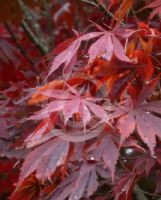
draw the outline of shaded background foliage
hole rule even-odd
[[[11,194],[15,188],[14,184],[18,179],[23,160],[31,149],[20,149],[28,135],[38,126],[38,130],[43,127],[43,123],[39,126],[38,122],[26,120],[41,107],[41,97],[35,97],[36,103],[40,100],[40,105],[35,106],[33,101],[30,106],[26,104],[26,100],[32,96],[35,91],[35,86],[40,86],[44,85],[44,80],[49,71],[49,65],[53,58],[62,51],[61,47],[53,50],[58,44],[69,38],[73,37],[75,30],[81,33],[89,29],[93,30],[90,20],[106,28],[116,12],[115,17],[122,22],[127,24],[129,28],[135,28],[138,26],[144,30],[140,34],[142,49],[147,53],[151,53],[157,60],[153,60],[153,63],[156,67],[154,74],[148,58],[139,62],[145,63],[149,66],[149,71],[137,71],[138,75],[137,79],[138,85],[134,83],[139,94],[143,87],[142,78],[143,76],[148,83],[150,77],[156,77],[160,72],[160,44],[161,40],[154,41],[153,48],[147,35],[154,32],[160,36],[161,26],[159,17],[155,16],[153,21],[148,21],[152,11],[161,6],[161,3],[153,6],[141,12],[137,12],[150,2],[141,0],[136,1],[130,5],[125,1],[103,1],[52,0],[6,0],[0,2],[0,100],[1,113],[0,124],[0,151],[1,155],[0,168],[0,180],[2,187],[0,193],[0,199],[7,199]],[[144,200],[152,199],[154,194],[154,199],[161,199],[160,179],[161,175],[160,166],[161,162],[160,157],[160,139],[157,140],[156,161],[139,138],[139,144],[135,142],[135,138],[131,137],[121,150],[121,153],[116,171],[117,175],[113,191],[111,181],[107,182],[101,179],[101,175],[109,180],[110,174],[105,174],[98,166],[92,171],[94,177],[96,172],[99,176],[101,185],[90,199],[109,199],[114,198],[110,195],[115,193],[115,198],[119,200],[124,200],[126,195],[127,200],[133,199]],[[22,184],[21,189],[12,196],[12,199],[38,199],[39,195],[48,196],[56,187],[66,175],[67,171],[59,167],[52,176],[53,184],[49,181],[44,184],[37,180],[34,171]],[[125,79],[131,82],[131,74],[127,77],[127,72],[125,68],[125,76],[120,79],[118,78],[124,71],[118,69],[117,74],[111,70],[109,76],[113,75],[112,79],[108,83],[108,87],[111,88],[110,96],[112,101],[117,100],[126,86],[122,84]],[[96,59],[93,64],[92,69],[89,73],[98,78],[101,76],[102,71],[106,73],[107,64],[105,60]],[[160,87],[157,87],[150,100],[160,100]],[[130,57],[133,49],[138,45],[135,41],[129,46],[128,55]],[[118,142],[116,137],[114,142],[108,143],[112,139],[107,138],[107,144],[114,148]],[[87,177],[91,176],[90,166],[86,165],[81,168],[83,173],[84,167],[87,171]],[[62,73],[58,70],[56,75],[49,78],[49,82]],[[57,199],[61,190],[56,190],[53,199]],[[156,86],[155,80],[150,86],[150,90]],[[122,2],[125,2],[121,8],[121,14],[118,8]],[[88,144],[85,150],[88,151],[88,145],[95,149],[94,145]],[[87,159],[89,163],[95,163],[95,160]],[[49,121],[48,128],[49,130],[53,128]],[[101,144],[104,145],[100,139],[96,148]],[[122,63],[117,61],[116,64],[122,67]],[[135,57],[141,60],[143,56],[137,57],[137,51]],[[61,84],[55,87],[61,90]],[[146,149],[147,155],[141,152]],[[137,173],[129,173],[132,169]],[[70,147],[71,155],[74,150]],[[78,184],[83,185],[82,179]],[[73,162],[74,168],[78,164]],[[67,145],[59,143],[54,145]],[[160,15],[160,9],[156,14]],[[80,52],[80,57],[84,52]],[[100,71],[99,66],[103,66]],[[146,92],[150,92],[147,87]],[[94,93],[96,89],[91,90]],[[71,184],[71,188],[75,180]],[[115,65],[115,62],[111,64]]]

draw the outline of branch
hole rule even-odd
[[[21,24],[22,27],[24,31],[32,42],[40,51],[43,56],[47,54],[48,53],[48,49],[45,45],[41,43],[41,41],[34,33],[30,28],[24,19]],[[27,11],[27,10],[23,1],[22,0],[18,0],[18,2],[21,8],[24,13],[25,15]]]
[[[8,23],[6,21],[5,26],[12,39],[17,47],[21,53],[31,65],[32,68],[35,73],[38,74],[38,72],[34,66],[34,62],[32,60],[29,56],[28,54],[23,48],[18,41],[18,40],[16,36],[13,32],[12,29]]]
[[[23,23],[22,21],[21,25],[24,31],[27,35],[29,38],[35,45],[40,51],[42,55],[46,55],[48,52],[47,48],[45,48],[45,46],[41,44],[39,40],[31,30],[26,22],[23,20]]]

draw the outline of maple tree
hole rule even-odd
[[[0,117],[0,182],[3,186],[0,190],[0,199],[21,200],[67,200],[91,199],[96,200],[142,200],[161,199],[161,90],[160,86],[161,82],[160,76],[161,64],[161,0],[155,0],[78,0],[26,1],[18,0],[12,1],[0,1],[0,106],[2,111]]]

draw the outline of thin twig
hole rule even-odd
[[[32,68],[35,73],[38,74],[38,72],[34,66],[34,62],[32,60],[29,56],[28,54],[23,48],[18,41],[17,37],[16,36],[12,30],[12,29],[8,23],[6,21],[5,25],[6,29],[10,35],[15,44],[21,53],[31,65]]]
[[[82,2],[93,6],[97,6],[95,3],[88,0],[79,0]]]
[[[32,42],[34,43],[32,44],[36,44],[35,45],[40,51],[43,56],[47,54],[48,53],[48,49],[44,44],[43,45],[41,41],[34,33],[30,28],[24,19],[21,24],[21,28],[22,27],[24,31]],[[24,2],[22,0],[18,0],[18,2],[21,8],[24,13],[25,14],[26,14],[26,10],[27,12]]]
[[[44,45],[41,44],[39,40],[31,30],[26,22],[23,20],[21,24],[22,27],[24,31],[32,42],[34,42],[32,43],[36,45],[36,46],[40,51],[42,55],[46,55],[48,52],[46,48],[45,49]]]

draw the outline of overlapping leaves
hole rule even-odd
[[[161,121],[157,113],[160,114],[160,109],[161,103],[160,101],[146,102],[146,98],[150,95],[154,88],[157,82],[157,79],[146,85],[135,100],[133,98],[132,105],[128,100],[127,104],[122,105],[115,109],[115,113],[116,112],[113,116],[115,118],[116,116],[116,118],[120,117],[118,120],[117,125],[116,125],[120,132],[121,136],[121,143],[132,134],[136,126],[139,135],[141,138],[143,142],[147,144],[153,156],[154,154],[154,148],[156,145],[156,135],[161,138],[160,127]],[[126,125],[126,129],[124,128]]]
[[[21,142],[23,148],[27,151],[27,155],[22,166],[19,180],[17,188],[11,197],[13,199],[19,198],[38,199],[40,193],[44,198],[45,191],[47,194],[47,198],[55,200],[90,198],[95,198],[97,189],[104,184],[110,188],[115,184],[112,195],[117,200],[127,199],[132,200],[132,191],[137,178],[150,174],[151,170],[156,164],[160,164],[158,144],[156,137],[160,138],[161,122],[160,116],[161,112],[160,92],[160,88],[155,86],[159,83],[159,77],[155,78],[160,70],[159,51],[153,54],[154,42],[159,41],[160,34],[155,29],[150,27],[151,23],[146,26],[138,26],[137,16],[131,21],[132,25],[127,25],[128,17],[134,12],[129,12],[136,1],[111,1],[112,9],[117,11],[114,14],[114,19],[109,19],[110,23],[100,25],[93,23],[98,31],[94,31],[79,34],[75,30],[75,36],[59,45],[53,52],[54,58],[51,64],[50,70],[45,80],[52,79],[52,74],[54,80],[37,89],[35,93],[28,102],[29,105],[37,105],[36,109],[42,108],[28,118],[27,123],[31,120],[37,125],[36,129],[30,134],[28,132]],[[154,9],[151,16],[160,13],[160,1],[155,1],[146,7]],[[3,118],[1,121],[3,134],[0,135],[5,139],[6,131],[6,124]],[[105,5],[105,1],[99,1],[101,5]],[[129,150],[130,154],[126,152],[123,157],[124,150]],[[32,191],[31,196],[25,193]],[[146,145],[150,148],[150,154],[146,146]],[[156,160],[151,156],[157,156]],[[150,81],[147,85],[146,81]],[[23,153],[24,149],[20,149]],[[145,169],[141,166],[145,165]]]

